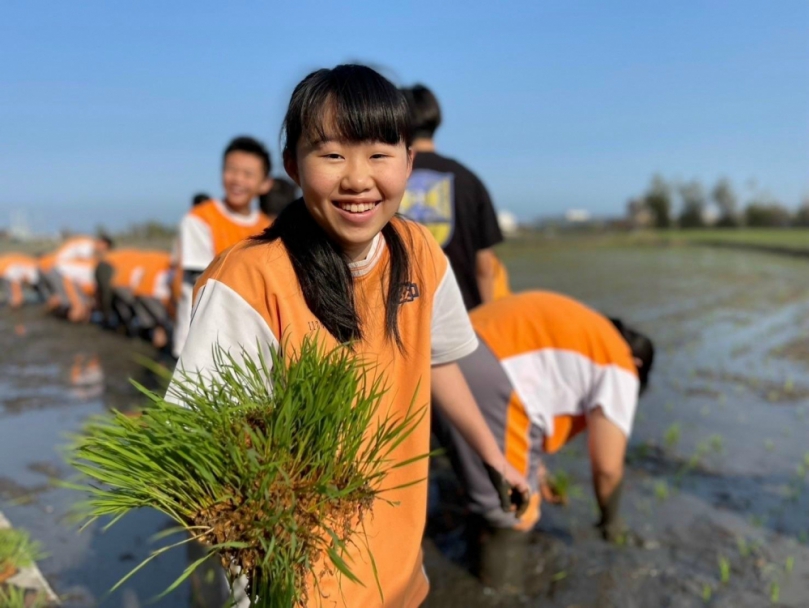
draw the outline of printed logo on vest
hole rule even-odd
[[[400,303],[402,304],[414,301],[415,300],[420,297],[420,291],[418,286],[416,283],[408,282],[401,285],[400,299]]]
[[[442,248],[448,244],[454,232],[455,211],[454,206],[454,173],[442,173],[425,169],[416,169],[412,173],[402,200],[399,211],[408,218],[426,226]]]

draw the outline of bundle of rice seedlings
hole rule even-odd
[[[134,419],[119,413],[91,420],[70,448],[68,460],[86,479],[70,486],[89,495],[78,509],[90,520],[112,516],[111,526],[130,510],[150,506],[168,515],[191,535],[156,551],[118,583],[117,587],[152,558],[169,549],[195,540],[207,543],[210,552],[187,569],[165,592],[173,590],[207,559],[217,556],[229,574],[232,586],[237,572],[248,579],[247,593],[254,607],[286,608],[307,603],[307,587],[326,574],[341,575],[367,586],[374,581],[358,581],[341,555],[349,543],[363,551],[362,522],[375,500],[385,500],[384,478],[390,469],[408,464],[392,462],[391,453],[421,422],[427,409],[411,406],[403,416],[378,411],[386,389],[383,378],[344,346],[328,351],[310,338],[290,357],[273,350],[270,368],[262,357],[254,361],[243,352],[241,363],[220,348],[214,348],[215,372],[213,379],[185,373],[173,386],[174,398],[187,405],[183,408],[136,384],[150,402],[140,418]]]
[[[19,570],[31,566],[36,561],[44,557],[40,544],[32,540],[26,531],[14,528],[2,528],[0,532],[0,582],[13,575]]]

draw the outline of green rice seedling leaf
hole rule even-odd
[[[203,556],[188,566],[178,578],[170,584],[168,588],[155,597],[155,600],[161,599],[173,591],[178,587],[202,565],[202,564],[215,555],[212,551]]]
[[[664,501],[668,499],[669,495],[669,488],[667,483],[664,479],[656,483],[654,489],[655,494],[656,498],[660,501]]]
[[[40,543],[31,539],[30,535],[25,530],[14,528],[5,528],[0,530],[0,571],[7,567],[11,567],[17,569],[27,567],[46,556]]]
[[[397,504],[381,493],[425,482],[415,473],[412,480],[386,488],[386,474],[428,457],[429,453],[397,461],[393,453],[424,421],[428,409],[417,405],[418,394],[413,396],[405,412],[381,409],[389,390],[384,376],[372,363],[358,359],[348,347],[327,350],[316,338],[306,338],[296,350],[271,349],[269,356],[248,357],[244,351],[234,354],[215,347],[212,352],[215,372],[205,377],[176,371],[166,398],[133,382],[148,403],[136,419],[118,413],[89,419],[82,433],[74,437],[65,459],[82,475],[65,486],[85,494],[77,509],[88,523],[103,518],[113,525],[129,511],[148,506],[169,515],[177,526],[156,536],[158,543],[181,531],[188,537],[157,549],[112,588],[116,589],[156,556],[196,539],[207,544],[209,555],[240,570],[249,579],[249,595],[262,601],[255,606],[289,607],[305,603],[311,590],[306,585],[326,572],[359,583],[351,557],[356,550],[376,568],[359,524],[377,501]],[[165,592],[172,591],[204,562],[204,558],[189,567]]]
[[[780,585],[775,581],[771,583],[770,590],[770,601],[774,604],[779,602],[780,596]]]
[[[728,584],[730,577],[731,568],[729,560],[725,557],[720,555],[718,561],[720,572],[720,580],[722,584]]]
[[[794,568],[794,563],[795,561],[793,556],[790,556],[786,558],[785,565],[785,570],[787,574],[791,574]]]
[[[704,582],[702,592],[702,598],[705,603],[709,602],[712,596],[713,590],[710,584]]]
[[[666,448],[670,450],[674,450],[680,441],[681,435],[681,427],[679,423],[672,423],[666,430],[663,437]]]

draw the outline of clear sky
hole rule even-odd
[[[11,209],[23,209],[34,229],[89,229],[100,223],[116,228],[150,218],[174,222],[187,210],[192,193],[202,189],[218,196],[220,153],[230,137],[247,132],[266,140],[277,162],[279,125],[292,88],[309,70],[350,60],[379,66],[398,84],[426,83],[438,94],[446,117],[437,139],[440,150],[473,168],[488,186],[497,205],[527,219],[581,207],[599,215],[622,214],[627,197],[642,191],[655,170],[671,178],[713,180],[724,174],[742,191],[750,179],[793,208],[809,190],[809,4],[808,0],[602,1],[520,1],[289,2],[125,1],[48,2],[11,0],[0,5],[0,227],[7,222]]]

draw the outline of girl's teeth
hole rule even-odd
[[[348,204],[342,204],[341,207],[344,210],[353,213],[358,213],[370,211],[374,208],[374,203],[358,204]]]

